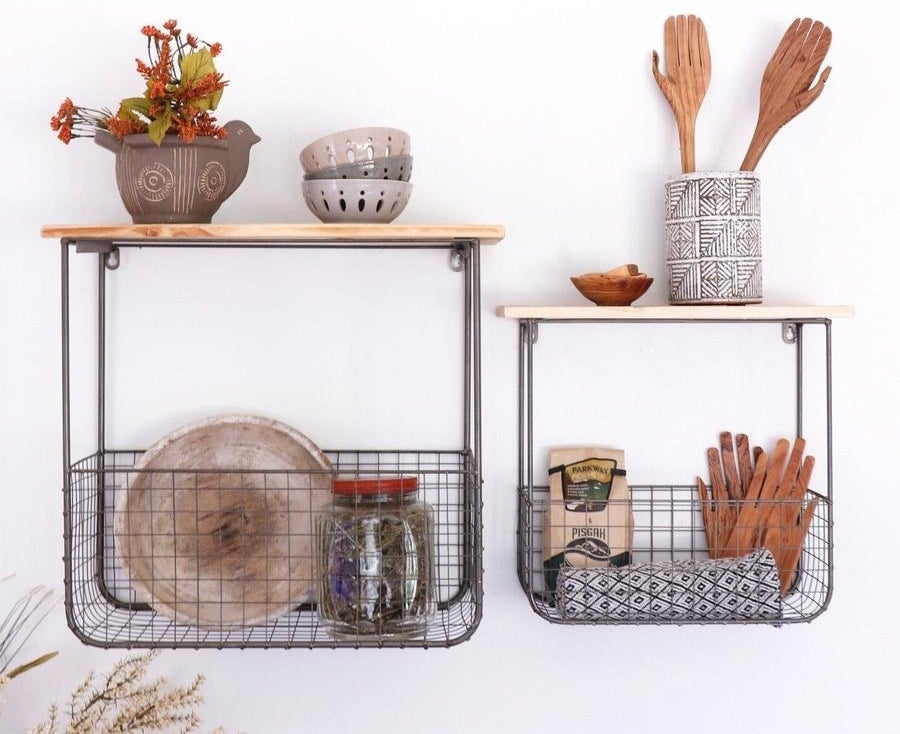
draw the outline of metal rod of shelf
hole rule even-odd
[[[803,330],[803,325],[800,323],[794,323],[794,340],[796,351],[796,385],[795,389],[796,401],[796,435],[799,437],[803,435]]]
[[[533,367],[534,361],[533,349],[534,345],[534,332],[537,325],[530,319],[526,326],[526,379],[527,389],[526,428],[526,478],[529,491],[534,487],[533,464],[533,387],[534,371]]]
[[[518,508],[516,525],[517,533],[516,543],[517,567],[517,575],[523,590],[527,591],[528,587],[524,576],[527,533],[525,528],[521,506],[522,501],[521,494],[524,483],[524,468],[523,445],[525,439],[524,416],[525,403],[524,394],[525,387],[524,366],[525,333],[526,329],[525,321],[519,321],[517,350],[518,354],[518,386],[517,401],[518,405],[517,444],[518,459],[517,474],[517,504]]]
[[[73,240],[77,253],[112,252],[118,248],[151,249],[171,248],[216,249],[238,249],[242,248],[265,249],[316,249],[338,247],[342,249],[443,249],[453,248],[461,242],[473,242],[452,238],[438,238],[429,240],[389,242],[381,239],[367,239],[361,238],[350,241],[345,238],[319,239],[290,239],[280,240],[247,238],[230,240],[193,240],[185,238],[169,239],[136,240],[124,239],[98,240],[85,239]]]
[[[826,362],[825,366],[826,416],[826,468],[828,501],[827,508],[827,528],[828,538],[832,537],[833,527],[833,457],[832,390],[832,354],[831,321],[827,319],[824,323],[825,331],[825,346]],[[831,599],[834,581],[833,544],[829,543],[827,559],[827,593],[825,603],[826,607]]]
[[[523,319],[536,323],[551,324],[648,324],[743,324],[747,325],[769,323],[782,325],[788,322],[799,325],[804,324],[823,324],[831,320],[823,317],[796,317],[792,316],[788,319],[781,317],[757,318],[743,318],[736,316],[729,318],[669,318],[665,317],[632,319],[626,318],[544,318],[540,317]]]
[[[64,489],[68,489],[68,471],[71,459],[70,370],[70,332],[69,305],[70,296],[69,289],[69,243],[64,239],[61,243],[61,349],[62,371],[62,428],[63,452]]]
[[[70,382],[70,341],[69,302],[70,298],[69,285],[69,243],[64,238],[61,242],[61,348],[62,374],[62,453],[63,473],[62,478],[63,501],[64,549],[63,560],[65,569],[64,578],[64,603],[67,621],[70,628],[74,627],[73,606],[73,591],[71,579],[71,560],[73,556],[73,545],[71,521],[73,509],[70,479],[71,445]]]
[[[467,387],[463,391],[472,393],[466,400],[464,421],[467,438],[465,444],[473,459],[474,481],[472,502],[465,502],[466,510],[470,515],[464,525],[473,535],[473,543],[466,543],[467,548],[479,549],[483,547],[483,529],[481,520],[482,490],[481,381],[481,341],[480,318],[481,311],[480,288],[480,246],[477,240],[464,240],[464,251],[466,275],[466,300],[468,304],[466,323],[468,356],[465,370]],[[475,622],[465,635],[467,639],[480,623],[482,614],[483,582],[483,571],[480,553],[476,551],[466,562],[473,576],[471,587],[475,601]],[[469,430],[474,444],[468,443]]]
[[[106,407],[105,396],[106,374],[106,274],[108,253],[99,253],[98,257],[97,314],[97,328],[98,332],[97,341],[97,454],[101,456],[105,449],[105,411]]]

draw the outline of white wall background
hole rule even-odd
[[[5,595],[40,582],[62,591],[58,245],[38,236],[42,223],[119,223],[127,218],[114,190],[112,157],[86,140],[63,148],[46,125],[62,97],[102,107],[139,91],[131,59],[141,54],[140,26],[176,16],[184,28],[226,45],[219,66],[231,81],[220,108],[221,119],[246,118],[261,136],[243,185],[215,217],[217,222],[312,222],[299,196],[298,149],[326,132],[368,124],[403,126],[413,139],[415,194],[398,223],[504,223],[507,240],[483,252],[485,606],[483,623],[469,642],[447,651],[168,651],[156,668],[176,680],[207,674],[205,722],[255,734],[339,730],[546,731],[564,724],[621,731],[895,731],[898,662],[895,473],[898,358],[895,291],[898,157],[895,6],[869,2],[694,4],[557,2],[231,3],[117,4],[82,2],[17,5],[5,23],[2,198],[5,230],[0,243],[0,573],[17,572]],[[762,160],[766,300],[771,303],[853,303],[857,317],[834,324],[835,592],[831,607],[812,624],[783,627],[559,627],[533,614],[515,576],[516,324],[493,316],[498,304],[583,303],[567,276],[635,261],[659,279],[642,303],[666,302],[661,196],[663,182],[679,165],[675,122],[650,73],[650,50],[662,50],[662,21],[678,11],[703,16],[710,36],[714,77],[698,121],[698,166],[711,169],[737,168],[755,125],[759,76],[792,18],[810,14],[832,26],[831,77],[821,99],[778,134]],[[459,286],[442,259],[375,261],[361,255],[207,254],[129,253],[110,284],[117,349],[111,356],[110,445],[144,445],[190,419],[234,409],[273,415],[301,428],[323,446],[382,445],[455,436],[454,415],[440,407],[457,374],[454,324],[441,309]],[[538,446],[595,440],[624,447],[633,481],[691,482],[720,429],[745,431],[761,443],[790,432],[790,391],[779,387],[775,368],[791,363],[778,334],[717,329],[683,332],[637,328],[619,332],[603,390],[620,396],[615,412],[599,411],[587,371],[542,384],[547,403],[562,387],[572,409],[544,409]],[[92,668],[108,667],[120,653],[83,647],[68,630],[60,605],[34,636],[27,651],[60,650],[61,656],[5,689],[0,732],[23,732]],[[332,338],[371,353],[376,392],[357,374],[331,371]],[[91,295],[94,259],[77,256],[74,300]],[[88,447],[92,393],[77,390],[75,427]],[[88,356],[92,332],[89,313],[75,319],[74,347]],[[388,392],[395,367],[409,384],[411,399],[395,404]],[[410,351],[398,366],[388,362],[398,344]],[[547,337],[541,357],[566,348]],[[422,333],[418,312],[434,327]]]

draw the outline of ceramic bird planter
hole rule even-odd
[[[146,134],[131,134],[120,139],[106,131],[97,131],[95,138],[97,144],[116,154],[115,170],[118,189],[124,205],[134,223],[208,223],[220,206],[240,185],[248,171],[250,148],[261,140],[245,122],[233,121],[224,126],[228,136],[223,139],[204,137],[188,143],[173,135],[168,135],[158,147]]]

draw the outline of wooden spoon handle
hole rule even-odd
[[[691,173],[696,171],[695,148],[696,124],[696,116],[692,117],[685,115],[680,122],[678,126],[679,139],[682,173]]]

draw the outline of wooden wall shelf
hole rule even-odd
[[[117,242],[139,240],[148,244],[153,242],[186,241],[202,242],[208,240],[220,245],[228,241],[246,243],[338,242],[371,243],[410,243],[445,242],[455,240],[478,240],[480,245],[495,245],[505,236],[505,227],[498,225],[414,225],[374,224],[299,224],[257,223],[253,224],[166,224],[46,225],[41,228],[41,237],[82,241],[92,240]]]
[[[806,305],[744,305],[724,306],[613,306],[502,306],[497,309],[497,315],[505,318],[556,321],[566,320],[581,321],[761,321],[802,321],[853,317],[854,311],[852,306]]]

